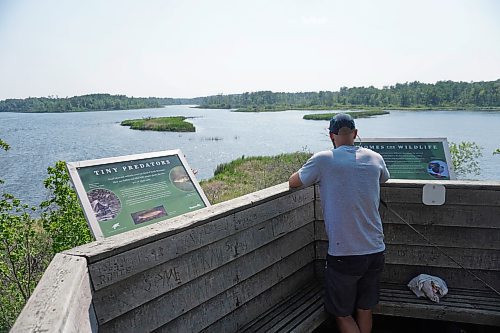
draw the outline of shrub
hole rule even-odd
[[[450,145],[450,152],[451,154],[453,167],[457,178],[461,179],[465,179],[471,175],[479,176],[481,170],[477,159],[481,157],[483,148],[478,145],[474,142],[469,142],[465,141],[458,144],[451,142]]]
[[[41,226],[40,220],[32,218],[31,214],[35,209],[22,204],[20,200],[9,194],[3,194],[0,203],[0,282],[1,286],[0,291],[0,332],[7,331],[13,323],[34,289],[46,268],[52,257],[50,249],[50,239]]]
[[[54,254],[89,242],[93,239],[88,226],[82,209],[79,203],[76,192],[71,186],[69,174],[64,161],[57,161],[54,167],[49,167],[48,170],[49,177],[44,181],[44,185],[50,192],[50,199],[41,203],[43,227],[49,234],[52,240],[52,251]]]

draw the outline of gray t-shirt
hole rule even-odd
[[[329,245],[328,254],[335,256],[358,255],[376,253],[385,250],[383,230],[380,216],[378,211],[380,198],[380,183],[386,182],[390,176],[383,159],[381,155],[369,149],[352,146],[341,146],[335,149],[314,154],[303,166],[299,171],[300,180],[306,187],[318,182],[320,189],[321,201]]]

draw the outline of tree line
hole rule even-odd
[[[338,109],[354,107],[363,108],[384,108],[388,109],[407,108],[416,108],[435,109],[439,108],[454,109],[500,109],[500,79],[493,81],[468,82],[440,81],[434,84],[421,83],[417,81],[408,83],[400,83],[379,89],[372,86],[368,87],[343,87],[338,91],[301,92],[293,93],[265,91],[247,92],[240,94],[219,95],[191,98],[128,97],[124,95],[96,94],[62,98],[54,97],[32,97],[24,99],[8,99],[0,102],[0,112],[61,112],[119,110],[161,107],[165,105],[172,105],[191,104],[206,108],[240,109],[240,111],[272,111],[292,109]]]
[[[158,108],[167,105],[194,104],[201,104],[203,98],[191,98],[193,99],[177,98],[137,97],[128,97],[124,95],[96,94],[91,94],[87,95],[61,98],[55,96],[43,97],[31,97],[23,99],[7,99],[0,102],[0,112],[19,112],[32,113],[55,112],[71,112],[94,111],[125,110],[148,108]]]
[[[95,94],[65,98],[51,97],[31,97],[24,99],[8,99],[0,102],[0,112],[68,112],[118,110],[148,108],[155,108],[163,106],[159,100],[154,98],[140,98],[128,97],[124,95]],[[164,103],[169,102],[165,100]]]
[[[434,84],[429,84],[417,82],[405,83],[399,83],[393,86],[388,86],[381,89],[373,87],[355,87],[351,88],[343,87],[338,91],[303,92],[296,93],[262,91],[250,93],[211,96],[205,97],[201,107],[220,108],[267,109],[271,110],[296,108],[301,109],[343,108],[348,107],[403,108],[451,108],[455,109],[470,108],[500,108],[500,80],[481,82],[464,82],[440,81]]]

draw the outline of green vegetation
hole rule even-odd
[[[450,151],[452,158],[453,167],[457,178],[462,179],[466,179],[471,175],[479,176],[481,169],[477,160],[479,158],[482,156],[482,148],[474,142],[461,142],[458,144],[451,142],[450,145]]]
[[[52,253],[55,254],[73,247],[90,242],[93,238],[88,227],[83,211],[81,208],[77,195],[70,182],[70,177],[64,161],[57,161],[54,167],[49,167],[47,171],[49,176],[44,182],[44,186],[50,193],[49,199],[39,204],[42,211],[41,219],[43,228],[48,234],[51,240]]]
[[[276,105],[277,106],[267,105],[260,106],[254,105],[246,107],[240,107],[233,111],[238,112],[269,112],[286,111],[290,109],[286,106],[282,106]]]
[[[0,139],[0,149],[7,150],[11,147],[7,144],[7,143]]]
[[[374,111],[370,111],[348,112],[344,112],[350,115],[355,119],[362,118],[366,118],[381,115],[389,114],[391,112],[387,111],[383,111],[381,110],[377,111],[373,110]],[[338,113],[326,113],[324,114],[311,114],[305,115],[304,114],[303,119],[310,120],[330,120]]]
[[[439,110],[487,110],[500,111],[500,79],[495,81],[481,82],[464,82],[440,81],[435,84],[421,83],[417,81],[409,83],[400,83],[380,89],[373,87],[343,87],[338,91],[303,92],[291,93],[264,91],[240,94],[224,95],[190,98],[159,98],[155,97],[139,98],[129,97],[122,95],[98,94],[61,98],[51,96],[47,97],[19,99],[8,99],[0,102],[0,112],[63,112],[86,111],[118,110],[161,107],[165,105],[194,104],[199,108],[228,109],[235,109],[242,112],[262,112],[292,110],[338,110],[361,109],[368,110],[372,109]]]
[[[181,116],[176,116],[174,117],[165,117],[151,118],[151,117],[140,119],[125,120],[121,122],[121,126],[130,126],[131,129],[142,130],[164,131],[181,132],[195,132],[195,128],[193,124],[185,121],[188,118]]]
[[[9,194],[4,193],[0,200],[0,282],[1,286],[0,291],[0,332],[8,331],[31,294],[46,268],[52,257],[50,249],[50,241],[47,234],[43,229],[39,220],[35,219],[31,215],[36,209],[23,204],[20,200]]]
[[[208,180],[199,182],[210,202],[213,204],[228,200],[272,186],[287,181],[291,174],[299,169],[311,155],[311,153],[301,152],[285,154],[270,157],[266,156],[250,157],[242,157],[229,163],[218,165],[214,173],[214,177]]]
[[[43,182],[49,193],[49,199],[41,204],[40,208],[27,206],[19,199],[8,193],[3,193],[0,198],[0,286],[0,332],[8,331],[25,304],[55,253],[83,244],[90,242],[92,238],[75,192],[69,182],[69,176],[64,162],[58,161],[55,166],[48,168],[49,177]],[[2,150],[8,151],[9,146],[0,139]]]
[[[12,99],[8,99],[4,101],[0,101],[0,112],[24,112],[28,113],[39,112],[70,112],[93,111],[120,110],[150,108],[157,108],[162,106],[157,99],[128,97],[123,95],[94,94],[90,95],[78,96],[68,98],[44,97],[40,98]]]
[[[500,154],[500,148],[497,148],[493,153],[493,155],[495,155]]]
[[[330,91],[290,93],[264,91],[230,95],[221,95],[205,97],[199,107],[204,108],[237,109],[241,111],[275,111],[305,109],[309,110],[350,109],[369,109],[373,108],[423,110],[456,110],[460,109],[475,110],[500,110],[500,80],[485,82],[464,82],[440,81],[435,84],[429,84],[417,82],[398,84],[380,89],[373,87],[355,87],[351,88],[343,87],[338,91],[334,92]]]

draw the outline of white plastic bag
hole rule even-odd
[[[421,274],[414,278],[408,283],[408,287],[414,292],[417,297],[426,297],[435,302],[439,302],[440,297],[444,296],[448,293],[448,289],[445,281],[438,277],[433,276],[425,274]]]

